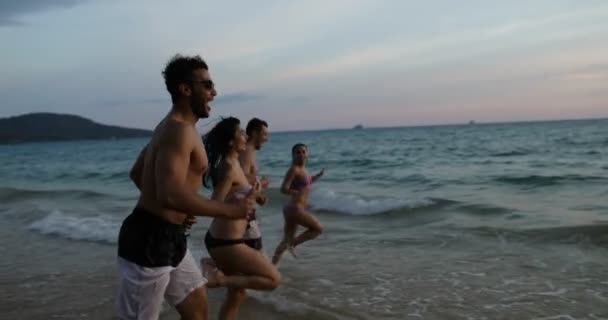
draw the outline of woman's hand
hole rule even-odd
[[[320,178],[320,177],[324,175],[324,170],[325,170],[324,168],[320,170],[317,174],[312,177],[312,181],[314,182]]]

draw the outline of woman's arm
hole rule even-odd
[[[316,182],[319,178],[323,176],[324,172],[324,168],[315,175],[312,176],[312,182]]]
[[[286,173],[283,180],[280,191],[284,194],[289,195],[295,195],[299,194],[299,191],[295,190],[294,190],[290,188],[293,180],[295,177],[296,173],[296,169],[292,166]]]
[[[219,201],[224,202],[226,196],[229,192],[232,186],[234,171],[229,163],[224,163],[221,167],[218,173],[218,179],[216,184],[213,188],[213,192],[211,198],[211,199]]]

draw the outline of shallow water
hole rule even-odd
[[[309,144],[309,171],[326,168],[326,175],[314,187],[311,199],[313,210],[325,226],[325,234],[298,249],[298,260],[286,256],[280,267],[285,282],[273,293],[252,292],[241,312],[242,319],[608,319],[608,201],[608,120],[577,121],[275,133],[257,156],[261,173],[271,177],[270,202],[261,211],[266,253],[270,253],[279,240],[282,226],[280,180],[288,167],[291,144],[302,142]],[[69,142],[0,146],[0,233],[2,260],[0,264],[1,301],[0,312],[8,318],[112,319],[116,280],[115,261],[117,228],[136,202],[137,192],[128,179],[128,170],[146,139]],[[210,220],[201,218],[192,231],[190,247],[197,257],[206,254],[201,240]],[[224,293],[221,289],[210,290],[210,310],[215,314]],[[163,318],[175,318],[175,312],[167,309]]]

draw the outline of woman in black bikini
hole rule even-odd
[[[216,267],[222,272],[217,272],[217,277],[215,283],[208,283],[207,287],[228,287],[227,297],[220,311],[220,319],[235,319],[239,306],[244,300],[246,296],[245,289],[270,290],[277,288],[280,282],[280,275],[276,268],[263,253],[257,250],[256,240],[250,241],[242,239],[249,222],[245,219],[239,220],[231,220],[219,218],[214,218],[205,237],[205,245],[213,260],[205,259],[201,261],[204,274]],[[240,120],[230,117],[221,120],[204,138],[205,149],[209,158],[209,168],[204,179],[204,185],[209,188],[212,184],[213,190],[212,199],[227,202],[238,198],[247,196],[251,192],[256,192],[260,185],[251,186],[245,176],[239,162],[239,153],[245,148],[246,138],[244,130],[240,128]]]
[[[306,241],[311,240],[317,237],[322,233],[323,229],[318,219],[307,210],[308,206],[308,195],[311,184],[319,179],[323,175],[324,169],[312,176],[308,175],[305,167],[307,158],[307,146],[303,144],[295,144],[292,149],[292,164],[285,176],[281,188],[281,192],[290,196],[290,201],[283,207],[283,213],[285,221],[284,230],[284,237],[277,247],[272,260],[273,264],[277,264],[285,250],[289,250],[291,254],[295,256],[294,248],[298,245]],[[297,229],[300,224],[308,229],[296,237]]]

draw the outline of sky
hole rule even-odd
[[[211,118],[200,122],[203,128],[220,116],[236,116],[245,122],[253,116],[268,120],[271,131],[348,128],[360,123],[368,127],[490,122],[608,117],[608,0],[419,1],[393,0],[268,0],[264,1],[140,0],[0,0],[0,118],[34,112],[51,112],[81,115],[100,123],[150,129],[169,111],[171,103],[160,72],[173,54],[201,55],[208,63],[219,94],[212,104]]]

